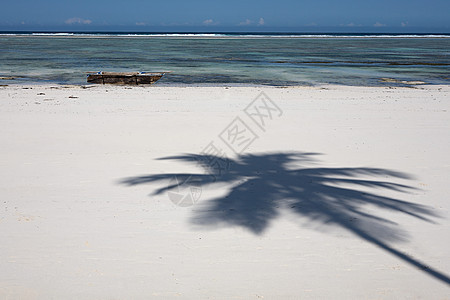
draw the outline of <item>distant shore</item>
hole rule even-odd
[[[363,32],[359,33],[315,32],[228,32],[144,32],[110,31],[24,31],[0,31],[0,36],[53,36],[60,37],[67,36],[90,37],[102,37],[100,36],[110,37],[114,36],[121,37],[166,37],[199,38],[391,38],[450,38],[450,33],[416,33],[412,32],[408,33],[377,33]]]

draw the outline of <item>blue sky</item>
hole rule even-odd
[[[168,31],[303,31],[318,32],[323,31],[358,32],[450,32],[450,0],[431,0],[427,1],[407,0],[343,0],[339,1],[323,0],[280,0],[276,1],[260,0],[229,0],[225,1],[197,0],[190,1],[172,0],[161,1],[129,0],[82,0],[74,1],[52,0],[0,0],[2,2],[0,13],[0,30],[71,30],[78,31],[101,30]]]

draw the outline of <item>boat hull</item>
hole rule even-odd
[[[164,73],[112,73],[101,72],[93,74],[88,74],[87,79],[87,83],[102,84],[110,84],[127,85],[131,85],[152,84],[164,76]]]

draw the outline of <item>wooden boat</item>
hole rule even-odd
[[[87,78],[87,83],[106,84],[121,84],[132,85],[147,84],[151,84],[163,77],[166,72],[97,72],[95,73],[88,73]]]

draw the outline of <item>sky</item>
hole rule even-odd
[[[158,1],[138,0],[74,0],[70,1],[58,0],[0,0],[0,30],[7,31],[15,30],[72,31],[197,31],[205,32],[232,31],[244,32],[249,31],[312,32],[435,32],[450,33],[450,0],[430,0],[426,1],[410,0],[342,0],[338,1],[326,0],[232,0],[223,1],[203,0],[162,0]]]

